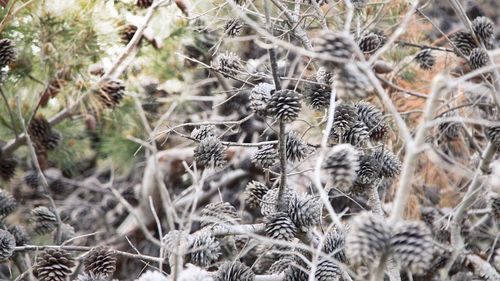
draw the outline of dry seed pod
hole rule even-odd
[[[0,262],[1,262],[5,261],[11,257],[14,251],[16,244],[15,237],[9,232],[5,230],[1,229],[0,230]]]
[[[4,217],[8,215],[14,211],[17,207],[17,201],[8,193],[2,190],[0,190],[0,218]]]
[[[267,236],[272,238],[281,240],[290,241],[294,238],[297,232],[297,227],[287,213],[281,212],[277,212],[266,216],[264,220],[266,225],[265,229]]]
[[[268,144],[270,145],[264,145],[260,147],[259,148],[257,152],[253,155],[251,160],[257,167],[266,169],[271,167],[275,165],[278,159],[278,154],[276,150],[272,144]]]
[[[265,194],[270,190],[270,187],[260,182],[256,181],[250,181],[245,188],[244,195],[245,204],[251,208],[256,208],[260,206],[260,203]]]
[[[201,211],[201,226],[203,227],[208,225],[219,224],[235,224],[240,220],[236,210],[230,203],[226,202],[218,202],[216,203],[211,203],[205,206]]]
[[[111,276],[115,272],[116,268],[116,255],[115,251],[109,248],[103,246],[99,246],[90,250],[86,257],[84,261],[84,268],[87,273],[96,275],[107,276]]]
[[[12,179],[15,174],[15,170],[17,166],[17,161],[13,158],[1,158],[0,156],[0,178],[6,181],[10,181],[10,179]]]
[[[187,261],[199,266],[205,267],[210,265],[218,259],[221,253],[220,243],[207,231],[201,231],[195,235],[189,236],[188,240],[190,240],[188,243],[189,245],[187,250],[188,254],[186,258]]]
[[[71,274],[72,270],[71,269],[75,264],[73,259],[70,254],[66,251],[61,249],[54,249],[50,248],[45,250],[39,254],[33,267],[33,273],[36,278],[40,281],[65,281],[67,277]]]
[[[425,49],[417,53],[417,54],[414,59],[422,70],[430,70],[435,65],[436,61],[435,57],[432,55],[432,51],[429,49]]]
[[[287,133],[286,138],[286,153],[287,159],[293,162],[296,162],[301,161],[305,158],[311,153],[312,153],[312,148],[310,147],[305,143],[301,140],[297,132],[293,131],[291,131]]]
[[[304,198],[294,195],[290,201],[289,206],[289,215],[291,219],[298,228],[305,232],[307,232],[311,226],[319,224],[321,217],[322,206],[321,202],[319,198],[308,196]]]
[[[300,112],[301,106],[301,95],[294,91],[285,89],[278,91],[274,91],[268,104],[268,110],[273,116],[286,122],[291,122],[295,120],[298,116]]]
[[[221,265],[218,270],[215,276],[214,281],[252,281],[255,279],[255,275],[251,269],[247,266],[238,261],[232,262],[226,262]]]
[[[333,178],[335,184],[339,184],[346,185],[350,186],[353,182],[355,180],[357,171],[359,168],[359,153],[352,145],[348,144],[341,144],[333,147],[325,159],[323,165],[323,169],[327,170]]]
[[[9,65],[14,62],[16,58],[16,54],[15,45],[10,39],[0,39],[0,68]]]
[[[56,228],[57,224],[57,220],[56,216],[53,211],[52,211],[46,207],[42,206],[32,209],[31,213],[32,219],[35,225],[34,226],[35,231],[39,234],[46,234],[53,231]]]
[[[223,166],[226,162],[225,158],[226,156],[226,147],[222,145],[219,139],[215,137],[207,137],[200,142],[194,151],[194,158],[197,164],[203,167],[219,167]]]

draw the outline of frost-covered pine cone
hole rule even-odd
[[[356,122],[358,118],[358,115],[355,107],[348,103],[341,103],[336,106],[333,124],[332,128],[335,136],[342,135],[350,129]]]
[[[234,53],[232,52],[227,51],[224,53],[222,53],[218,55],[215,61],[214,66],[218,71],[220,71],[222,75],[226,77],[231,76],[236,76],[241,69],[242,68],[241,61],[240,57]]]
[[[498,222],[500,222],[500,195],[496,193],[492,193],[489,199],[489,205],[491,209],[491,213],[493,218]]]
[[[0,39],[0,68],[2,68],[5,66],[9,65],[14,62],[16,58],[16,54],[15,45],[10,39]]]
[[[326,260],[328,259],[322,259],[317,265],[315,273],[315,280],[320,281],[337,281],[341,279],[342,275],[342,270],[339,266],[339,265],[332,261]]]
[[[189,238],[188,254],[186,260],[191,263],[198,266],[204,267],[208,266],[214,262],[218,259],[221,253],[220,243],[207,231],[200,231],[194,235]]]
[[[358,118],[358,120],[362,121],[367,127],[369,131],[370,139],[373,141],[379,141],[383,139],[387,132],[388,128],[385,120],[384,119],[383,114],[381,110],[375,106],[367,102],[361,101],[357,103],[356,102],[355,106]]]
[[[348,234],[346,236],[346,253],[351,263],[359,265],[373,262],[389,251],[391,235],[391,227],[385,222],[383,218],[374,214],[367,212],[363,212],[354,217],[351,221],[351,227]]]
[[[377,177],[377,173],[379,172],[380,168],[379,162],[374,157],[365,154],[360,157],[360,163],[359,168],[357,172],[357,177],[355,183],[362,190],[358,190],[360,193],[364,192],[366,188],[370,187],[371,185]]]
[[[474,32],[480,41],[484,43],[487,48],[491,47],[491,45],[494,39],[494,34],[495,30],[494,23],[488,18],[483,16],[481,17],[476,17],[472,22],[472,28]]]
[[[314,50],[317,54],[326,55],[333,57],[337,59],[341,59],[345,60],[350,58],[353,56],[355,48],[355,43],[353,39],[348,35],[343,33],[330,31],[324,31],[319,34]],[[323,66],[327,69],[333,69],[337,67],[342,67],[343,63],[334,61],[330,61],[322,60],[321,62]]]
[[[486,51],[481,48],[474,48],[470,53],[468,62],[472,69],[478,69],[483,67],[489,64],[489,57]]]
[[[356,178],[356,174],[359,167],[359,153],[352,145],[348,144],[340,144],[333,147],[328,154],[323,163],[323,169],[329,172],[333,179],[336,185],[340,184],[350,186]]]
[[[305,158],[314,150],[301,140],[297,132],[293,131],[291,131],[287,133],[286,138],[286,155],[287,159],[293,162],[301,161]]]
[[[238,18],[234,18],[227,21],[224,26],[224,32],[227,36],[232,37],[234,37],[239,36],[243,28],[243,24]]]
[[[251,269],[247,266],[238,261],[232,262],[226,262],[221,265],[218,270],[214,278],[214,281],[252,281],[255,279],[255,275]]]
[[[267,83],[263,82],[258,84],[251,90],[250,97],[250,102],[249,106],[255,113],[261,116],[267,116],[267,107],[270,99],[275,88],[274,85]]]
[[[36,278],[40,281],[65,281],[66,277],[70,275],[72,271],[71,268],[75,266],[74,260],[68,252],[64,250],[60,249],[54,249],[50,248],[45,250],[39,254],[33,267],[33,273]]]
[[[1,229],[0,230],[0,262],[1,262],[5,261],[11,257],[14,251],[16,244],[15,237],[9,232],[5,230]]]
[[[116,79],[106,79],[100,83],[98,88],[95,92],[98,97],[100,101],[105,107],[109,108],[113,108],[119,105],[125,94],[125,86],[123,81]]]
[[[283,281],[308,281],[309,276],[305,269],[295,265],[296,266],[292,265],[287,269],[285,271],[285,275]]]
[[[458,56],[469,56],[471,52],[474,48],[478,47],[473,37],[469,32],[459,31],[450,36],[450,40],[455,50],[455,54]]]
[[[381,38],[378,34],[371,32],[361,37],[358,42],[358,45],[361,51],[366,54],[371,54],[378,50],[383,44],[383,38]]]
[[[410,222],[402,222],[397,224],[394,228],[392,236],[390,240],[391,250],[393,252],[394,258],[399,264],[403,268],[407,269],[415,275],[423,275],[430,266],[433,258],[433,244],[431,232],[425,224],[417,221]]]
[[[202,126],[195,128],[191,133],[190,137],[197,140],[203,140],[208,137],[215,137],[216,135],[215,136],[216,129],[214,125],[202,125]]]
[[[45,234],[51,232],[56,228],[57,224],[57,220],[56,216],[53,211],[52,211],[46,207],[42,206],[39,207],[35,208],[31,211],[31,212],[32,221],[34,222],[34,226],[35,232],[39,233],[40,234]]]
[[[431,49],[424,49],[417,53],[417,54],[414,59],[422,70],[430,70],[434,66],[436,62],[436,58],[433,56],[432,51]]]
[[[264,145],[260,147],[259,148],[255,154],[253,155],[251,160],[254,165],[260,168],[266,169],[271,167],[275,165],[278,159],[278,153],[272,144],[267,144],[269,145]]]
[[[366,126],[364,122],[358,120],[347,131],[342,135],[342,139],[344,143],[349,143],[354,146],[359,147],[363,147],[369,139],[370,136],[368,127]]]
[[[295,120],[298,116],[300,112],[301,108],[301,95],[293,90],[283,89],[284,90],[275,91],[273,92],[267,108],[270,114],[277,118],[282,120],[285,122],[291,122]]]
[[[14,211],[17,207],[17,202],[12,195],[11,195],[5,191],[1,190],[0,191],[0,219],[8,215]]]
[[[6,181],[10,181],[15,174],[15,170],[17,166],[17,161],[13,158],[1,158],[0,156],[0,178]]]
[[[197,164],[203,167],[219,167],[223,166],[226,162],[225,158],[226,156],[226,147],[222,144],[218,138],[214,137],[208,137],[203,139],[194,150],[194,158]]]
[[[345,237],[344,233],[339,230],[334,229],[326,233],[323,242],[322,251],[327,254],[331,254],[333,258],[340,262],[345,263],[347,260],[345,252]]]
[[[344,100],[348,100],[365,98],[368,94],[374,91],[373,85],[371,83],[364,73],[360,70],[358,66],[352,62],[347,62],[349,63],[344,64],[342,70],[341,68],[336,77],[336,83],[338,91],[338,97]]]
[[[401,169],[401,162],[397,156],[392,153],[393,152],[385,148],[378,148],[372,153],[372,158],[376,159],[381,166],[381,175],[385,177],[394,177],[400,173]]]
[[[31,243],[31,239],[29,235],[24,227],[20,225],[15,225],[11,227],[7,230],[14,236],[16,242],[16,246],[21,246],[26,245]]]
[[[291,198],[288,210],[289,216],[295,225],[304,232],[307,232],[311,226],[319,224],[321,220],[321,216],[322,206],[321,202],[318,198],[310,196],[300,197],[296,195]]]
[[[279,257],[279,259],[274,262],[267,271],[268,274],[279,274],[282,272],[286,271],[290,266],[294,266],[295,260],[293,256],[289,255],[284,255],[286,256]]]
[[[262,215],[267,216],[278,211],[277,208],[278,208],[277,204],[279,189],[277,188],[273,188],[268,191],[262,198],[261,202],[260,203],[261,211]],[[285,188],[284,192],[285,192],[284,196],[285,204],[289,204],[289,203],[293,197],[294,196],[296,196],[295,192],[289,188]]]
[[[291,241],[295,236],[297,232],[297,227],[287,213],[281,212],[276,212],[266,216],[264,219],[265,225],[265,231],[267,236],[271,238],[280,240]]]
[[[500,126],[492,126],[487,128],[486,127],[485,133],[488,140],[498,149],[500,148]]]
[[[237,212],[235,208],[230,203],[226,202],[217,202],[215,203],[211,203],[205,206],[201,211],[201,226],[203,227],[208,225],[219,224],[234,224],[239,221],[239,217]]]
[[[328,107],[330,102],[331,91],[330,82],[327,86],[318,81],[314,82],[308,82],[304,83],[302,94],[304,95],[305,102],[310,105],[313,109],[318,110],[322,110]]]
[[[270,190],[269,186],[263,183],[256,181],[251,181],[246,185],[245,190],[243,194],[245,202],[246,205],[251,208],[255,208],[260,207],[260,204],[265,194]]]
[[[107,276],[111,276],[115,272],[116,268],[116,254],[114,250],[103,246],[99,246],[90,250],[84,260],[84,268],[85,272],[96,275]]]

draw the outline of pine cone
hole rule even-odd
[[[383,45],[383,40],[378,34],[371,32],[359,39],[358,45],[361,51],[366,54],[371,54],[375,52]]]
[[[347,260],[345,252],[345,235],[341,231],[337,230],[330,230],[325,236],[323,242],[322,251],[327,254],[331,254],[338,262],[346,263]]]
[[[13,158],[0,158],[0,178],[4,180],[5,181],[10,181],[14,175],[15,174],[15,170],[17,166],[17,161]]]
[[[29,235],[24,227],[20,225],[15,225],[11,227],[10,227],[8,231],[12,234],[15,239],[16,246],[23,246],[31,243],[31,239]]]
[[[70,275],[72,271],[71,269],[75,264],[73,259],[69,253],[64,250],[60,249],[55,249],[49,248],[40,253],[33,268],[33,273],[36,278],[40,281],[65,281],[66,277]]]
[[[363,72],[359,68],[357,65],[351,62],[346,63],[348,64],[344,64],[342,69],[340,69],[336,78],[337,88],[339,90],[338,95],[339,99],[347,100],[365,98],[368,94],[374,91],[374,89],[371,83]]]
[[[251,160],[257,167],[265,169],[269,168],[275,165],[278,159],[278,154],[276,150],[273,145],[269,144],[270,145],[264,145],[260,147],[259,148],[257,152],[253,155]]]
[[[359,163],[360,163],[356,179],[355,184],[359,189],[357,194],[361,194],[365,192],[367,188],[371,187],[377,177],[378,173],[380,169],[380,162],[375,158],[369,155],[361,155]]]
[[[266,116],[267,112],[267,106],[270,99],[275,88],[274,85],[267,83],[258,83],[252,90],[250,96],[250,108],[257,114],[261,116]]]
[[[491,126],[486,129],[485,132],[487,138],[498,150],[500,147],[500,126]]]
[[[40,179],[37,172],[35,171],[30,171],[32,172],[27,172],[25,176],[24,177],[24,182],[30,187],[34,189],[37,189],[40,183]]]
[[[293,162],[301,161],[305,158],[311,153],[312,153],[312,148],[303,142],[295,131],[291,131],[287,133],[286,138],[286,155],[287,159]]]
[[[128,24],[130,25],[127,25],[121,30],[120,35],[121,39],[124,44],[128,44],[132,39],[136,32],[138,28],[138,27],[132,24]]]
[[[289,206],[289,215],[293,223],[300,229],[304,232],[308,232],[309,228],[320,223],[321,219],[321,215],[322,207],[321,201],[314,197],[308,196],[304,198],[301,198],[295,194],[290,201]]]
[[[235,37],[239,35],[241,32],[243,28],[243,24],[238,18],[234,18],[227,21],[224,26],[224,32],[227,36],[231,37]]]
[[[32,210],[31,213],[32,219],[35,224],[34,228],[36,233],[42,234],[46,234],[53,231],[56,228],[57,224],[57,219],[55,214],[50,210],[47,207],[41,206]]]
[[[232,52],[226,51],[225,53],[219,54],[215,61],[215,66],[214,66],[224,77],[236,76],[241,69],[242,67],[241,63],[241,59],[236,54]]]
[[[281,257],[273,263],[269,269],[267,271],[268,274],[279,274],[282,272],[286,271],[289,267],[294,266],[295,260],[293,256],[287,255],[282,257]]]
[[[333,178],[335,184],[343,184],[349,186],[352,184],[356,177],[356,173],[359,168],[359,152],[352,146],[348,144],[340,144],[333,147],[326,158],[323,164],[323,168],[329,172]]]
[[[0,262],[1,262],[5,261],[11,257],[14,251],[16,244],[15,238],[12,234],[5,230],[1,229],[0,230]]]
[[[333,76],[332,72],[328,71],[327,70],[325,67],[319,67],[316,73],[315,78],[316,82],[328,86],[329,88],[333,81]]]
[[[211,203],[205,206],[201,211],[201,226],[204,227],[208,225],[219,224],[233,224],[237,223],[240,219],[235,208],[231,204],[227,202],[219,202],[215,203]]]
[[[443,122],[439,123],[437,128],[439,135],[439,137],[445,140],[446,141],[451,140],[455,140],[459,138],[462,127],[459,122]],[[445,113],[442,117],[456,117],[456,114],[449,113]]]
[[[358,119],[365,124],[369,131],[370,139],[374,141],[381,141],[386,134],[388,130],[387,125],[384,119],[383,114],[381,110],[370,103],[361,101],[355,104]]]
[[[42,146],[48,150],[52,150],[56,148],[62,141],[62,134],[56,131],[54,131],[48,136],[49,137],[41,142]]]
[[[203,125],[199,127],[194,129],[191,133],[190,137],[197,140],[203,140],[208,137],[215,137],[216,135],[216,129],[214,125]]]
[[[336,281],[341,280],[342,276],[342,271],[340,267],[335,263],[331,261],[324,259],[326,260],[321,260],[318,264],[316,268],[315,275],[315,280],[320,281]]]
[[[191,236],[189,240],[188,253],[187,258],[186,256],[187,261],[199,266],[205,267],[210,265],[218,259],[221,253],[220,243],[207,231],[202,231],[193,236]]]
[[[492,42],[494,39],[494,34],[495,30],[493,22],[488,18],[483,16],[484,17],[478,17],[473,20],[471,24],[472,24],[472,28],[474,32],[480,41],[484,43],[487,48],[491,47]]]
[[[379,258],[389,250],[391,234],[391,229],[387,223],[383,219],[383,218],[368,212],[363,212],[352,219],[351,228],[346,238],[346,248],[348,257],[351,262],[358,265],[365,264],[369,264]]]
[[[99,246],[90,250],[85,258],[84,263],[84,268],[86,273],[97,275],[107,276],[111,276],[115,272],[116,268],[116,254],[114,250],[103,246]]]
[[[486,51],[485,51],[481,48],[474,48],[470,53],[469,59],[468,62],[472,69],[478,69],[483,67],[489,64],[489,57]]]
[[[221,265],[218,270],[214,278],[214,281],[253,281],[255,278],[255,276],[251,269],[247,266],[238,261],[232,262],[226,262]]]
[[[226,156],[226,147],[222,145],[219,139],[215,137],[207,137],[199,143],[197,147],[194,150],[194,158],[196,162],[199,166],[206,167],[219,167],[223,166],[226,162],[225,158]]]
[[[305,100],[313,109],[318,110],[322,110],[328,107],[330,102],[331,91],[331,87],[320,82],[305,82],[302,93],[304,96]]]
[[[16,54],[15,45],[10,39],[0,39],[0,68],[2,68],[5,66],[9,65],[14,62],[16,58]]]
[[[136,5],[141,8],[147,8],[151,6],[154,0],[137,0],[137,1]]]
[[[285,272],[285,276],[283,280],[284,281],[308,281],[309,275],[308,277],[308,273],[304,271],[301,267],[293,265],[286,269]]]
[[[350,104],[346,103],[339,103],[336,107],[333,124],[333,129],[335,136],[345,134],[356,122],[358,118],[358,115],[356,111],[355,107]]]
[[[489,199],[489,203],[491,210],[492,217],[498,222],[500,222],[500,195],[495,193],[491,195],[491,196]]]
[[[435,57],[432,54],[432,53],[431,49],[424,49],[417,53],[417,54],[414,59],[422,70],[430,70],[435,65],[436,61]]]
[[[270,189],[270,187],[263,183],[256,181],[251,181],[246,185],[245,190],[243,194],[245,203],[248,207],[252,208],[256,208],[259,207],[262,200],[264,196]]]
[[[469,32],[460,31],[455,33],[450,36],[450,40],[455,50],[455,54],[458,56],[469,56],[471,52],[474,48],[478,47],[473,37]]]
[[[98,96],[101,102],[105,107],[109,108],[113,108],[119,104],[123,98],[125,91],[125,86],[122,81],[114,79],[105,79],[99,86],[99,87],[95,92]]]
[[[52,132],[52,129],[48,121],[42,116],[35,116],[31,121],[27,129],[28,133],[34,144],[36,149],[43,149],[43,148],[47,149],[46,144],[49,143],[48,140],[51,136]]]
[[[394,177],[400,173],[401,169],[401,163],[398,157],[391,152],[391,151],[386,148],[379,148],[373,152],[372,156],[381,166],[381,175],[385,177]]]
[[[294,91],[285,89],[278,91],[274,91],[269,102],[268,107],[269,112],[277,118],[282,120],[286,122],[291,122],[295,120],[298,116],[300,112],[301,106],[300,99],[301,101],[301,95]]]
[[[276,212],[266,216],[264,219],[265,225],[265,231],[267,236],[271,238],[280,240],[291,241],[295,236],[297,232],[297,227],[287,213],[281,212]]]
[[[12,213],[17,207],[17,201],[8,193],[2,190],[0,190],[0,219],[1,219]]]
[[[431,264],[433,256],[433,244],[431,232],[425,225],[420,222],[415,221],[413,222],[403,222],[396,225],[391,239],[391,248],[394,254],[395,260],[399,263],[401,267],[407,269],[415,275],[423,275],[429,268]]]
[[[277,204],[279,189],[277,188],[273,188],[268,191],[263,197],[260,203],[261,211],[262,215],[267,216],[271,214],[276,213],[278,208]],[[288,205],[292,198],[296,194],[289,188],[285,188],[284,201],[285,199],[284,205]]]
[[[350,129],[343,134],[342,138],[344,143],[349,143],[354,146],[359,147],[363,147],[369,139],[369,134],[367,126],[361,121],[356,121]]]
[[[319,34],[317,42],[314,49],[315,52],[324,55],[328,55],[340,59],[349,59],[354,53],[355,47],[354,49],[355,44],[353,40],[350,36],[343,33],[336,32],[330,31],[324,31]],[[343,63],[332,61],[321,61],[323,66],[328,69],[334,69],[338,67],[342,67]]]

